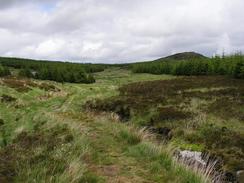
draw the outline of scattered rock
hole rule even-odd
[[[237,181],[239,183],[244,183],[244,170],[241,170],[236,173]]]

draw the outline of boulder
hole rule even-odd
[[[244,170],[241,170],[236,173],[237,182],[240,183],[244,183]]]
[[[206,163],[202,158],[202,152],[193,151],[183,150],[185,151],[180,151],[180,155],[179,153],[180,159],[183,159],[186,163],[191,164],[196,164],[200,166],[206,166],[207,161]]]

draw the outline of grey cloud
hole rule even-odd
[[[181,51],[197,51],[210,56],[218,52],[232,52],[244,49],[244,38],[243,34],[244,28],[242,21],[244,17],[242,10],[244,3],[242,0],[208,0],[204,1],[184,0],[177,0],[167,1],[155,0],[151,1],[145,0],[136,0],[132,1],[128,0],[67,0],[39,0],[33,1],[27,0],[19,1],[15,0],[5,1],[0,0],[0,55],[15,56],[43,59],[66,60],[96,62],[112,62],[133,61],[153,59],[173,53]]]

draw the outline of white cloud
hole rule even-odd
[[[186,0],[174,0],[170,1],[154,0],[150,1],[146,0],[74,0],[33,0],[35,1],[27,0],[19,1],[15,0],[5,1],[0,0],[0,55],[16,56],[43,59],[82,61],[97,62],[116,62],[145,60],[152,59],[181,51],[196,51],[206,54],[210,56],[223,51],[227,52],[244,51],[244,26],[242,23],[244,16],[242,8],[244,4],[243,0],[208,0],[204,1]]]

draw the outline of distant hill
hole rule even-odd
[[[160,58],[154,61],[163,61],[171,59],[174,60],[185,60],[194,59],[203,58],[207,58],[207,57],[201,54],[194,52],[181,52],[183,53],[179,53],[171,55],[166,57]]]

